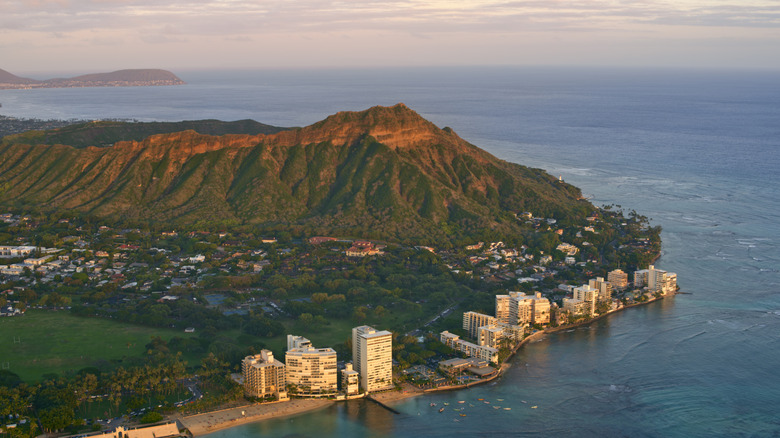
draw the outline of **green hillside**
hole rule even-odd
[[[119,141],[140,141],[152,135],[192,130],[202,134],[218,136],[228,134],[272,134],[286,129],[263,124],[252,120],[244,120],[229,122],[214,120],[201,120],[197,121],[165,122],[133,122],[99,121],[75,124],[54,130],[44,131],[29,131],[25,133],[7,136],[0,141],[4,145],[12,144],[53,145],[59,144],[80,148],[91,146],[110,146]]]
[[[267,133],[207,135],[209,126],[229,127],[212,121],[191,122],[193,130],[141,137],[154,129],[148,124],[84,125],[46,132],[12,136],[0,145],[0,206],[13,209],[72,210],[111,219],[164,221],[180,227],[293,226],[310,235],[327,234],[421,243],[446,241],[477,233],[490,232],[507,235],[520,232],[515,213],[526,211],[564,221],[584,217],[593,207],[581,198],[579,189],[558,181],[546,172],[503,161],[462,140],[451,130],[438,128],[401,104],[391,107],[375,107],[365,111],[339,113],[308,127]],[[90,143],[111,142],[111,147],[84,147]]]

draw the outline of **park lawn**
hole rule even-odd
[[[138,357],[142,355],[152,336],[158,336],[166,340],[175,337],[197,336],[178,330],[145,327],[99,318],[86,318],[73,315],[66,311],[30,310],[23,316],[0,318],[0,367],[7,369],[19,375],[24,381],[33,382],[41,380],[45,374],[60,374],[74,373],[83,368],[93,366],[97,363],[107,361],[119,365],[118,361],[126,357]]]

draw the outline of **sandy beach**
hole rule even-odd
[[[423,390],[415,386],[408,383],[403,383],[401,391],[388,391],[375,394],[371,394],[371,398],[383,404],[389,405],[406,399],[424,394]]]
[[[323,408],[330,405],[334,401],[317,399],[298,399],[289,401],[249,405],[184,417],[177,419],[190,431],[193,436],[199,436],[220,430],[240,425],[263,420],[299,414],[305,412]]]
[[[313,399],[296,399],[289,401],[248,405],[184,417],[175,418],[196,437],[221,430],[245,424],[269,419],[295,415],[323,408],[335,402],[331,400]],[[393,404],[409,398],[423,394],[422,390],[409,384],[404,384],[402,391],[389,391],[377,394],[372,394],[372,398],[384,404]]]

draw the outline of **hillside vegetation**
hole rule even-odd
[[[360,112],[341,112],[308,127],[284,130],[257,124],[262,133],[248,134],[238,126],[220,125],[215,121],[192,122],[188,131],[162,133],[149,124],[98,123],[6,137],[0,145],[0,206],[13,209],[68,210],[111,219],[152,222],[163,221],[185,228],[247,226],[272,228],[284,225],[308,235],[325,234],[422,243],[443,242],[483,233],[508,234],[520,232],[515,213],[526,211],[565,222],[583,218],[594,207],[582,199],[579,190],[540,170],[502,161],[460,138],[450,128],[440,129],[401,103],[392,107],[376,107]],[[224,133],[232,128],[241,133]],[[215,123],[220,129],[208,130]]]

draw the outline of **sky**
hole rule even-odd
[[[367,0],[363,1],[283,0],[0,0],[0,67],[12,73],[53,72],[93,73],[129,68],[200,69],[257,69],[475,65],[540,65],[780,69],[780,0],[519,0],[515,1],[427,0]]]

